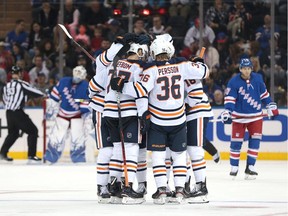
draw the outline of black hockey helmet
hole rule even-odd
[[[11,71],[12,74],[17,74],[23,70],[19,67],[15,65],[16,66],[12,66]]]

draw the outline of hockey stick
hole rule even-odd
[[[117,104],[118,112],[118,124],[120,136],[121,145],[122,149],[123,164],[124,170],[124,174],[125,186],[127,187],[129,186],[128,175],[128,171],[126,159],[126,155],[124,139],[123,125],[122,121],[121,112],[121,107],[120,94],[117,90],[116,95]],[[117,75],[116,72],[116,65],[119,59],[118,55],[117,57],[116,55],[113,60],[114,72],[114,76]]]
[[[246,117],[248,116],[244,117],[235,117],[231,118],[232,120],[239,119],[251,119],[259,117],[268,117],[268,114],[260,114],[262,115],[254,116],[250,116]],[[208,121],[210,122],[220,122],[223,120],[220,118],[216,119],[212,119]]]
[[[82,50],[91,60],[95,62],[96,60],[89,52],[73,39],[73,38],[65,27],[64,25],[60,24],[57,25],[64,31],[64,32],[68,38]]]
[[[201,58],[203,58],[206,48],[204,47],[202,47],[200,51],[199,56]]]

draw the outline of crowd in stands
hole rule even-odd
[[[200,25],[198,0],[138,0],[134,2],[133,11],[136,15],[133,20],[133,32],[137,34],[151,34],[156,35],[167,33],[172,35],[177,56],[181,56],[190,59],[199,53],[200,34],[203,38],[203,44],[206,48],[204,59],[212,71],[210,78],[205,81],[205,90],[213,106],[222,106],[225,87],[230,78],[238,72],[240,58],[249,57],[253,61],[254,71],[262,75],[269,91],[271,73],[270,56],[271,28],[270,4],[263,0],[250,1],[246,0],[212,0],[204,1],[204,14],[203,33],[199,31]],[[66,37],[64,41],[64,56],[63,75],[59,73],[59,29],[56,24],[60,22],[59,9],[59,1],[32,0],[32,23],[25,23],[25,19],[18,19],[15,23],[15,28],[8,32],[5,38],[0,40],[0,88],[11,78],[10,69],[15,64],[23,69],[23,80],[29,82],[42,91],[55,85],[62,76],[71,76],[73,68],[78,65],[83,65],[87,70],[89,80],[95,73],[95,66],[87,56]],[[122,35],[128,31],[128,7],[129,1],[97,0],[86,1],[76,0],[64,0],[64,24],[75,40],[95,57],[108,48],[118,35]],[[275,45],[275,99],[279,106],[287,106],[287,1],[278,0],[275,7],[276,15],[274,35]],[[40,106],[42,101],[30,101],[30,105]],[[149,13],[145,17],[145,8]]]

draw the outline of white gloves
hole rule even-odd
[[[277,104],[274,102],[269,103],[266,107],[268,116],[270,119],[272,116],[276,116],[279,115],[279,110],[278,112]]]
[[[225,124],[231,124],[232,123],[231,112],[230,110],[224,110],[221,114],[221,121]]]

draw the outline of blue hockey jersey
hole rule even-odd
[[[72,77],[65,77],[61,79],[60,80],[55,87],[54,86],[51,92],[50,97],[52,99],[56,101],[56,102],[60,102],[60,109],[58,115],[65,118],[70,118],[81,115],[81,114],[89,112],[88,103],[89,105],[89,98],[87,94],[88,85],[88,81],[84,80],[77,84],[72,83]]]
[[[251,122],[262,118],[262,102],[265,106],[271,102],[271,99],[261,75],[256,73],[252,72],[249,80],[245,80],[241,77],[241,73],[238,74],[229,81],[227,87],[225,91],[225,96],[224,103],[225,109],[232,111],[232,117],[237,118],[232,121],[244,123]]]

